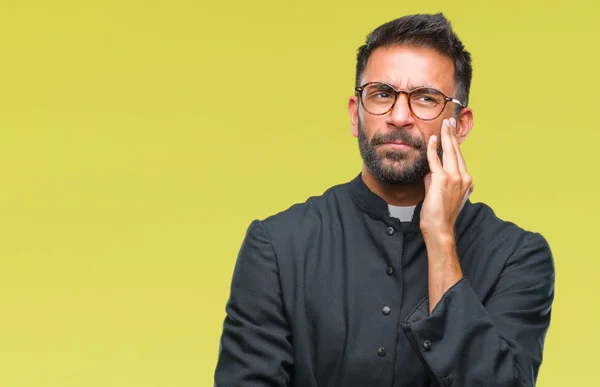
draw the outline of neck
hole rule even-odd
[[[401,206],[409,206],[416,205],[425,197],[425,191],[423,181],[415,184],[390,184],[383,182],[375,177],[366,166],[363,166],[362,171],[362,179],[365,184],[371,191],[385,200],[388,205]]]

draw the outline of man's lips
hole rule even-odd
[[[411,146],[407,144],[400,141],[394,141],[390,142],[387,142],[382,145],[387,146],[394,149],[406,149],[411,148]]]

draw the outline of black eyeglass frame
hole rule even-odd
[[[431,121],[437,119],[443,112],[449,101],[458,104],[462,108],[466,108],[466,105],[454,98],[446,96],[445,94],[435,88],[425,87],[418,87],[411,90],[399,90],[387,83],[374,81],[375,82],[369,82],[355,88],[355,91],[364,109],[370,114],[378,116],[384,115],[393,110],[397,102],[399,95],[406,94],[408,99],[408,105],[411,112],[414,116],[423,121]],[[411,94],[420,90],[432,90],[440,94],[444,99],[444,105],[438,115],[432,118],[424,119],[415,114],[411,105]],[[394,101],[390,107],[386,112],[378,114],[372,113],[365,107],[362,95],[364,89],[368,86],[374,84],[386,85],[394,91]]]

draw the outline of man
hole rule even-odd
[[[472,73],[470,56],[443,15],[408,15],[374,29],[358,52],[356,75],[356,94],[348,100],[352,134],[357,137],[364,165],[360,174],[349,183],[332,187],[323,194],[266,219],[252,222],[242,245],[233,276],[214,383],[219,387],[246,386],[350,387],[355,386],[535,386],[554,295],[554,271],[552,254],[544,237],[497,218],[489,207],[466,200],[473,186],[459,147],[473,126],[473,112],[467,105]]]

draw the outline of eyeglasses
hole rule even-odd
[[[449,101],[457,104],[463,108],[467,107],[456,99],[447,96],[438,90],[432,88],[420,87],[409,91],[403,90],[397,90],[392,86],[388,84],[379,82],[369,82],[355,89],[358,95],[362,105],[367,112],[374,115],[384,115],[391,111],[395,105],[400,94],[407,94],[408,100],[408,105],[411,112],[418,118],[425,121],[433,120],[440,116]]]

